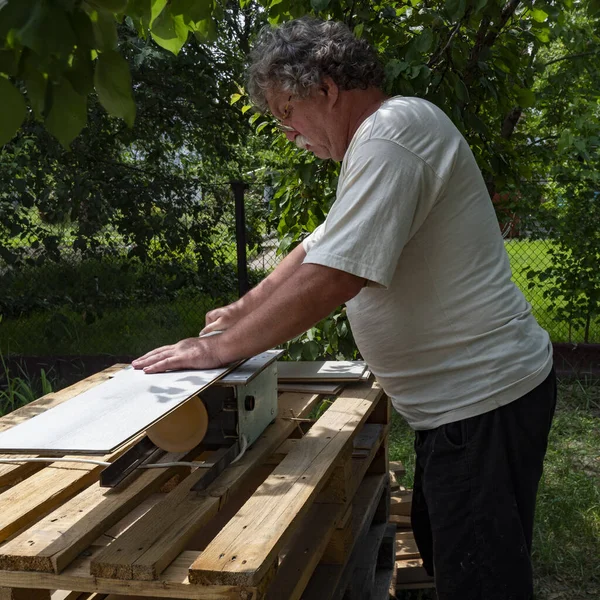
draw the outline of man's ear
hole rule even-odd
[[[330,107],[333,107],[336,103],[338,99],[340,90],[336,83],[335,83],[331,77],[325,77],[321,83],[319,89],[319,93],[327,98],[327,102]]]

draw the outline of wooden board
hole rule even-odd
[[[0,547],[0,569],[15,571],[39,571],[59,573],[100,535],[136,507],[146,498],[159,489],[162,484],[175,474],[190,470],[189,468],[174,468],[145,470],[133,482],[122,488],[111,489],[101,488],[97,482],[62,505],[33,526]],[[174,462],[191,458],[183,454],[166,454],[157,462]]]
[[[227,373],[230,367],[210,370],[180,371],[148,375],[141,371],[129,367],[117,373],[110,379],[0,434],[0,452],[24,452],[44,454],[66,453],[71,454],[108,454],[170,412],[182,403]]]
[[[364,361],[302,361],[286,362],[278,361],[278,381],[292,381],[296,382],[307,381],[319,381],[348,382],[361,380],[366,368]]]
[[[157,578],[186,545],[226,504],[243,487],[255,468],[285,440],[295,428],[295,422],[286,419],[293,413],[302,416],[310,412],[319,399],[316,395],[285,394],[279,397],[279,412],[278,417],[240,460],[226,469],[202,494],[190,490],[202,474],[198,472],[191,474],[160,503],[146,514],[108,547],[98,554],[92,562],[91,573],[98,577],[118,577],[122,579],[151,580]]]
[[[327,482],[344,450],[351,450],[352,442],[361,424],[365,422],[383,393],[381,389],[370,389],[365,396],[365,388],[356,386],[337,399],[313,426],[300,442],[282,461],[231,521],[221,531],[192,566],[189,574],[190,582],[205,585],[213,584],[258,586],[269,576],[284,538],[290,529],[310,508],[312,502]]]

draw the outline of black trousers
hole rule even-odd
[[[530,600],[533,595],[531,549],[536,496],[556,401],[556,380],[554,369],[543,383],[526,395],[507,405],[484,414],[424,431],[417,431],[415,435],[416,464],[411,519],[416,541],[427,571],[434,576],[438,600]]]

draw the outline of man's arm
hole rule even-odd
[[[283,259],[270,275],[260,282],[257,286],[246,293],[242,298],[228,305],[209,312],[206,316],[206,325],[200,333],[205,334],[215,331],[228,329],[244,317],[266,302],[276,289],[293,274],[301,265],[306,255],[302,244],[300,244]]]
[[[145,372],[150,373],[189,368],[203,369],[214,368],[242,358],[247,358],[280,344],[298,335],[331,313],[336,307],[354,297],[364,285],[364,279],[336,269],[315,264],[303,264],[264,297],[256,308],[220,335],[186,339],[174,345],[158,348],[133,362],[134,368],[143,368]]]

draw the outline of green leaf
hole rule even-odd
[[[115,50],[117,46],[118,38],[115,17],[111,14],[95,11],[90,16],[92,23],[93,30],[96,43],[96,48],[104,52]]]
[[[0,146],[10,141],[14,136],[18,130],[26,116],[27,112],[25,101],[21,93],[5,78],[0,75],[0,104],[3,108],[0,112]]]
[[[325,10],[329,7],[330,0],[311,0],[311,5],[313,9],[317,12],[320,12]]]
[[[71,142],[80,132],[86,123],[87,117],[87,98],[77,93],[73,88],[67,79],[63,78],[60,83],[52,87],[52,107],[45,121],[45,125],[47,130],[56,137],[63,146],[68,149]]]
[[[95,34],[93,25],[89,14],[82,10],[75,10],[70,16],[71,25],[75,33],[77,46],[91,48],[95,47]]]
[[[549,15],[544,10],[537,8],[533,8],[531,12],[532,16],[534,20],[541,23],[546,21]]]
[[[469,93],[467,88],[465,84],[461,78],[456,78],[454,86],[454,90],[458,99],[463,103],[467,103],[469,100]]]
[[[4,49],[0,51],[0,72],[8,75],[15,76],[17,75],[18,67],[19,51],[11,49]]]
[[[548,43],[550,40],[550,29],[546,27],[547,28],[537,29],[532,29],[533,32],[536,38],[540,41],[544,43]]]
[[[151,0],[129,0],[127,8],[127,14],[133,18],[141,21],[143,27],[147,29],[150,25],[152,18],[152,4]]]
[[[29,102],[37,119],[42,120],[45,114],[45,110],[47,83],[47,79],[45,75],[38,70],[34,69],[30,69],[26,74],[25,81]]]
[[[129,126],[133,126],[135,115],[135,105],[132,95],[131,77],[127,61],[116,52],[111,51],[100,54],[97,60],[94,77],[94,84],[100,101],[109,114],[123,118]]]
[[[127,0],[87,0],[87,3],[101,10],[112,13],[119,13],[124,12],[128,5]]]
[[[18,0],[6,3],[0,2],[0,39],[4,39],[10,29],[19,29],[25,25],[37,4],[37,0]]]
[[[425,29],[416,39],[416,47],[420,52],[425,53],[429,51],[433,42],[433,33],[429,29]]]
[[[173,15],[168,4],[151,24],[151,34],[155,42],[162,47],[177,55],[186,41],[189,30],[184,21],[182,15]]]
[[[516,93],[519,104],[521,108],[527,108],[535,105],[536,97],[535,93],[529,89],[517,89]]]
[[[232,105],[239,101],[242,97],[242,94],[238,93],[235,93],[231,95],[230,100],[230,105]]]
[[[213,4],[212,0],[173,0],[170,6],[171,12],[174,16],[181,15],[185,23],[195,23],[202,21],[211,17],[213,9]]]
[[[256,131],[257,135],[259,133],[269,124],[268,121],[264,121],[257,126]]]
[[[399,74],[405,71],[410,66],[407,62],[396,60],[398,59],[393,59],[385,64],[384,71],[387,79],[389,83],[393,82],[397,78]]]
[[[202,43],[209,41],[213,41],[217,39],[217,30],[213,18],[209,18],[202,21],[196,22],[194,29],[194,33],[197,40]]]
[[[91,50],[78,47],[75,53],[71,67],[65,74],[75,90],[82,95],[86,95],[92,91],[93,87],[93,64],[91,58]]]
[[[49,54],[68,55],[76,43],[76,37],[66,12],[59,7],[46,2],[40,1],[35,6],[28,20],[16,33],[16,37],[22,45],[32,49],[39,55],[44,56]]]
[[[489,1],[490,0],[477,0],[476,4],[475,5],[474,12],[477,13],[481,12],[487,5]]]
[[[453,21],[457,21],[461,19],[464,15],[466,10],[466,0],[446,0],[445,4],[445,8],[449,16]]]
[[[242,114],[244,114],[253,107],[249,104],[245,104],[241,109]]]
[[[302,352],[302,356],[305,360],[309,360],[313,361],[316,360],[319,355],[320,349],[319,345],[316,341],[312,340],[307,342],[303,345]]]

